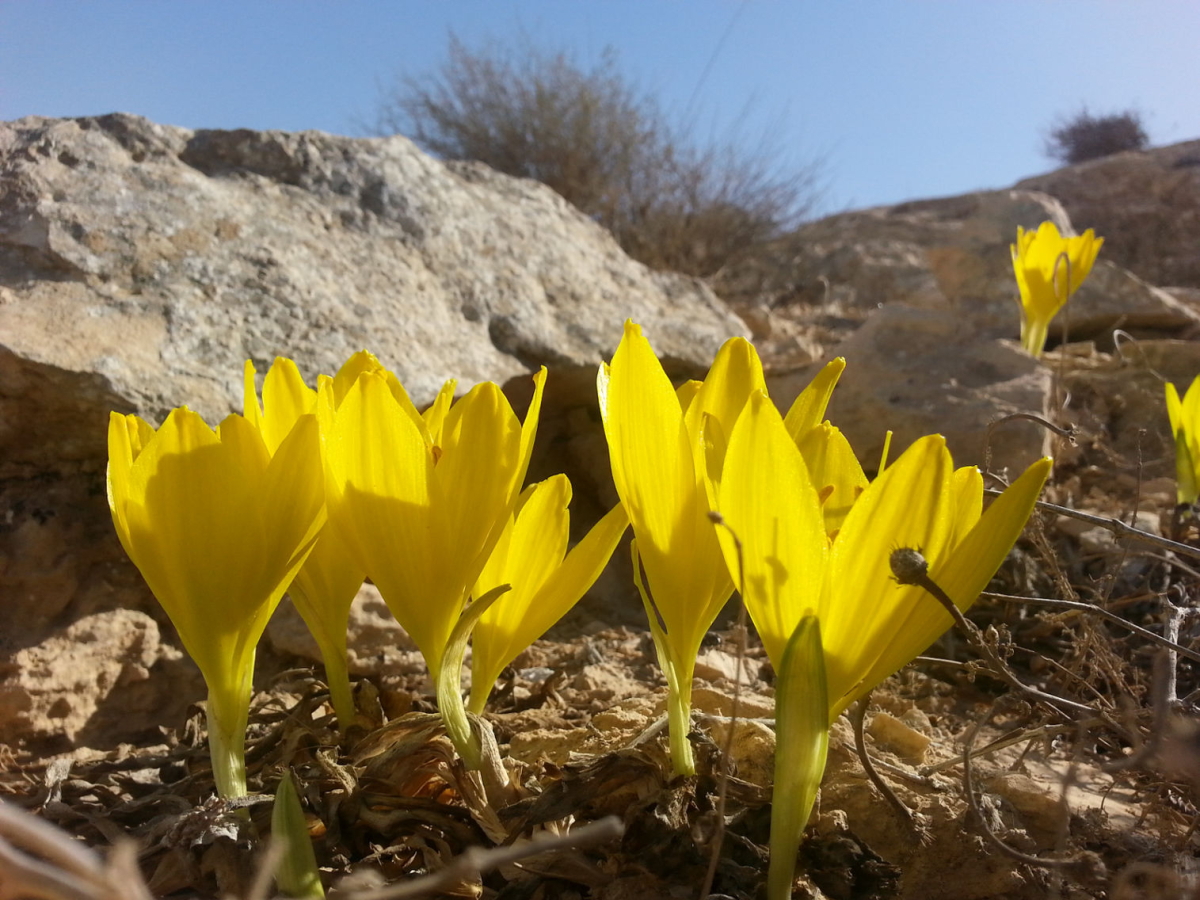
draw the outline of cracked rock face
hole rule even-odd
[[[595,370],[615,349],[626,317],[639,321],[676,376],[701,376],[721,343],[746,328],[699,280],[649,270],[626,256],[607,233],[544,186],[495,173],[479,164],[441,164],[403,138],[351,139],[316,133],[189,131],[121,114],[72,120],[29,118],[0,125],[0,597],[0,695],[0,741],[105,739],[98,728],[106,698],[128,688],[118,674],[134,638],[94,640],[78,663],[108,675],[46,682],[66,706],[26,684],[80,620],[124,608],[146,614],[170,644],[175,633],[115,540],[105,498],[106,433],[109,411],[136,412],[156,425],[173,406],[187,404],[213,423],[242,406],[242,366],[252,358],[261,376],[276,355],[292,356],[310,382],[365,347],[396,371],[417,404],[428,403],[446,378],[457,378],[461,390],[482,379],[505,384],[520,412],[532,389],[527,376],[542,364],[550,368],[543,432],[533,471],[572,473],[580,505],[598,507],[615,499],[607,479],[582,470],[596,458]],[[161,656],[156,635],[141,655]]]

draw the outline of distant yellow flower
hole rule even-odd
[[[1191,384],[1181,402],[1174,384],[1166,383],[1166,404],[1176,451],[1177,503],[1184,506],[1194,506],[1200,496],[1200,375]]]
[[[891,552],[900,547],[919,548],[930,563],[930,575],[964,611],[990,580],[1022,530],[1051,466],[1047,458],[1034,464],[982,513],[983,480],[974,466],[955,471],[943,438],[935,434],[918,440],[865,489],[850,509],[833,540],[829,539],[818,491],[800,454],[765,393],[752,397],[730,440],[720,494],[720,513],[742,542],[745,565],[746,603],[773,663],[779,665],[786,644],[805,613],[819,617],[828,679],[831,718],[925,649],[953,623],[947,613],[919,587],[897,585],[888,565]],[[721,545],[731,566],[736,568],[736,552],[731,538],[722,531]]]
[[[502,585],[511,584],[511,591],[504,594],[483,613],[472,635],[472,684],[469,711],[482,714],[491,689],[503,669],[525,648],[540,637],[578,601],[600,575],[630,522],[621,503],[611,509],[568,554],[570,484],[566,475],[558,475],[525,489],[473,592],[475,599]]]
[[[676,392],[639,326],[627,320],[623,336],[610,365],[602,365],[598,375],[598,394],[615,486],[632,522],[635,579],[643,599],[660,662],[668,683],[668,714],[672,761],[678,774],[695,772],[689,740],[691,686],[696,657],[703,636],[732,592],[732,584],[709,519],[710,494],[718,485],[728,435],[751,392],[765,388],[760,362],[751,344],[738,337],[723,345],[703,383],[690,381]]]
[[[322,655],[332,702],[340,728],[348,727],[355,719],[355,707],[348,674],[347,635],[350,607],[366,575],[354,561],[335,530],[326,529],[287,592],[317,643]],[[292,359],[277,357],[264,379],[262,405],[258,402],[254,367],[248,359],[244,369],[244,406],[246,418],[260,431],[269,451],[273,454],[301,416],[315,414],[317,410],[317,392],[306,385]],[[358,353],[347,365],[355,368],[362,360]]]
[[[546,371],[534,375],[535,391],[523,425],[497,385],[481,383],[452,405],[453,382],[448,383],[426,415],[419,414],[395,376],[362,360],[355,378],[321,379],[318,411],[326,437],[327,493],[330,519],[354,558],[378,588],[389,609],[419,647],[443,698],[452,696],[440,685],[448,642],[474,586],[506,524],[523,485],[536,432]],[[452,738],[466,759],[470,735],[460,695],[455,709],[440,708]],[[339,404],[339,388],[346,390]]]
[[[215,432],[189,409],[174,409],[158,431],[136,416],[111,415],[109,431],[108,500],[120,541],[176,627],[186,650],[200,668],[208,687],[207,719],[214,776],[221,797],[245,796],[244,744],[256,644],[281,597],[312,549],[325,522],[317,421],[312,415],[299,416],[272,456],[257,429],[241,416],[228,416]]]
[[[1095,237],[1092,228],[1079,237],[1063,238],[1051,221],[1044,221],[1035,232],[1018,228],[1017,242],[1011,246],[1012,260],[1020,294],[1022,345],[1034,357],[1040,357],[1044,348],[1050,322],[1081,284],[1090,272],[1104,239]]]

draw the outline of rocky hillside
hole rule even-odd
[[[776,402],[787,405],[825,359],[845,355],[848,365],[829,411],[871,471],[890,428],[895,452],[920,434],[943,432],[958,462],[980,464],[999,480],[1049,450],[1057,457],[1046,499],[1139,527],[1044,514],[994,582],[1008,596],[982,600],[970,612],[1024,678],[1106,711],[1083,724],[1032,700],[1001,713],[992,705],[1003,682],[960,640],[878,688],[864,738],[899,794],[891,810],[866,783],[849,721],[835,722],[821,805],[802,850],[807,897],[1129,897],[1151,872],[1179,897],[1196,814],[1194,730],[1173,743],[1176,769],[1149,757],[1170,711],[1200,694],[1193,662],[1174,655],[1169,679],[1154,674],[1155,648],[1122,615],[1195,647],[1200,631],[1189,596],[1198,574],[1173,545],[1133,543],[1174,529],[1174,449],[1163,404],[1163,380],[1187,384],[1200,370],[1197,142],[1070,167],[1006,189],[851,212],[812,222],[706,284],[631,262],[606,233],[544,186],[426,157],[403,138],[359,140],[314,133],[186,131],[126,115],[0,124],[0,792],[70,831],[69,849],[137,834],[154,894],[243,895],[254,865],[241,814],[223,837],[193,704],[205,691],[168,621],[117,543],[106,502],[106,424],[111,409],[155,420],[185,402],[213,421],[240,408],[244,359],[264,371],[277,354],[293,357],[310,380],[366,346],[397,372],[418,403],[428,402],[444,378],[499,381],[521,412],[538,365],[551,370],[531,474],[567,471],[575,487],[572,523],[579,530],[615,499],[595,398],[595,366],[613,352],[626,316],[640,322],[675,377],[699,376],[728,336],[754,335]],[[495,808],[419,712],[432,704],[425,667],[370,585],[362,589],[351,620],[351,673],[360,677],[360,710],[378,731],[339,734],[329,726],[323,684],[292,665],[317,651],[294,610],[282,604],[261,646],[250,758],[254,790],[269,791],[289,765],[305,784],[327,882],[359,865],[397,877],[443,868],[467,846],[506,842],[534,826],[615,815],[626,823],[626,844],[495,873],[486,884],[508,896],[619,898],[688,895],[705,876],[718,782],[729,788],[720,895],[750,899],[761,887],[774,752],[772,670],[753,641],[741,660],[723,632],[708,636],[695,674],[697,778],[671,778],[653,736],[662,712],[662,685],[625,552],[618,550],[608,573],[559,630],[526,652],[490,717],[519,791]],[[1051,334],[1051,351],[1037,361],[1021,349],[1009,243],[1045,219],[1107,238],[1098,264]],[[979,749],[978,780],[968,789],[956,774],[971,742]],[[980,807],[1011,847],[1007,856],[983,842]],[[1031,596],[1084,601],[1041,613]]]

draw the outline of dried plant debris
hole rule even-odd
[[[532,645],[504,674],[487,717],[472,720],[483,749],[483,766],[469,772],[457,756],[420,678],[357,683],[357,721],[339,733],[324,685],[305,669],[283,671],[253,699],[246,753],[249,800],[217,801],[199,708],[182,726],[143,746],[41,759],[6,750],[0,760],[0,897],[269,896],[271,797],[283,771],[293,771],[323,883],[341,897],[619,898],[693,896],[712,867],[712,897],[756,898],[766,871],[774,742],[769,665],[753,634],[740,667],[733,631],[705,642],[695,688],[692,743],[697,775],[673,776],[663,719],[667,705],[651,642],[636,630],[621,628]],[[1098,499],[1091,471],[1112,464],[1112,451],[1076,432],[1080,451],[1057,475],[1047,497],[1074,517],[1047,507],[964,623],[866,699],[861,718],[835,721],[822,793],[799,855],[794,896],[816,898],[1197,897],[1200,808],[1199,617],[1193,613],[1200,569],[1195,530],[1162,536],[1172,500],[1149,474],[1119,488]],[[716,818],[723,783],[723,823]]]

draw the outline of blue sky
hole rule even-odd
[[[1094,113],[1139,108],[1155,145],[1200,137],[1200,3],[1195,0],[910,0],[794,0],[488,0],[427,2],[346,0],[0,0],[0,121],[28,115],[69,116],[125,111],[185,127],[313,128],[347,135],[372,114],[380,89],[402,71],[417,75],[439,65],[450,28],[468,44],[525,33],[542,46],[571,50],[588,63],[611,44],[624,71],[676,113],[690,112],[701,128],[758,135],[769,128],[798,163],[816,156],[824,158],[828,211],[1009,185],[1053,166],[1041,153],[1043,131],[1055,117],[1087,105]]]

